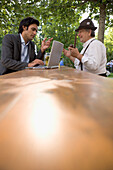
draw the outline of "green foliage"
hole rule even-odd
[[[18,31],[18,26],[21,20],[26,17],[30,16],[34,16],[36,19],[38,15],[38,20],[40,16],[40,10],[38,11],[36,7],[36,2],[33,0],[30,1],[26,0],[11,0],[13,1],[7,0],[3,0],[1,1],[0,2],[0,12],[1,10],[0,17],[0,26],[1,24],[0,30],[0,34],[3,35],[7,34],[8,33],[17,33]],[[38,4],[38,1],[37,2]]]
[[[109,16],[113,15],[113,2],[110,0],[101,0],[103,1],[90,0],[86,1],[86,0],[81,1],[79,0],[76,1],[72,0],[40,0],[42,1],[36,0],[3,0],[1,1],[0,2],[0,12],[1,10],[0,17],[0,26],[1,24],[0,33],[2,35],[4,35],[8,33],[17,33],[18,27],[20,20],[28,16],[33,16],[38,19],[45,24],[51,19],[51,22],[56,22],[62,26],[62,25],[66,25],[66,22],[69,25],[73,24],[78,23],[81,18],[81,14],[85,12],[90,11],[89,17],[96,19],[98,22],[99,18],[99,12],[100,8],[99,7],[101,3],[105,4],[106,6],[106,28],[110,26],[111,28],[113,25],[113,19]],[[64,29],[66,28],[65,26]]]
[[[113,78],[113,73],[110,73],[111,74],[107,77],[112,78]]]
[[[110,28],[108,32],[105,36],[105,42],[104,40],[107,51],[107,60],[109,61],[113,59],[113,28]]]
[[[1,56],[1,52],[2,40],[4,38],[0,37],[0,56]],[[2,57],[0,57],[0,58],[1,58]]]

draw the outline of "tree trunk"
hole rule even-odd
[[[98,40],[99,40],[104,43],[104,38],[105,26],[106,12],[106,5],[105,4],[101,4],[100,7],[100,11],[99,24],[98,36]]]

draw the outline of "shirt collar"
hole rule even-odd
[[[94,39],[96,38],[92,38],[90,39],[83,44],[83,47],[85,47]]]
[[[26,45],[25,42],[23,38],[21,33],[20,32],[21,44],[22,44],[27,46],[30,42],[29,40],[27,43]]]

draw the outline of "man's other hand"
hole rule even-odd
[[[53,38],[48,39],[48,42],[47,40],[46,42],[47,38],[46,38],[42,41],[41,48],[41,52],[43,53],[46,49],[50,47],[50,44],[53,39]]]
[[[43,61],[39,59],[35,59],[35,60],[28,64],[28,67],[33,67],[38,64],[40,65],[44,65],[44,62]]]

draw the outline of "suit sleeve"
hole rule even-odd
[[[37,49],[35,44],[32,40],[29,45],[29,61],[31,62],[36,59],[44,60],[44,56],[45,52],[43,54],[40,49],[38,53],[37,54]]]
[[[25,69],[25,66],[26,68],[28,64],[24,62],[18,61],[18,58],[15,58],[14,51],[15,51],[15,47],[14,43],[15,43],[12,36],[8,34],[4,37],[4,38],[2,42],[2,49],[1,58],[1,62],[3,65],[4,66],[8,69],[14,70],[16,71]],[[17,53],[19,52],[18,50]]]
[[[44,60],[44,56],[45,52],[43,54],[41,51],[41,49],[40,49],[36,58],[39,59]]]

